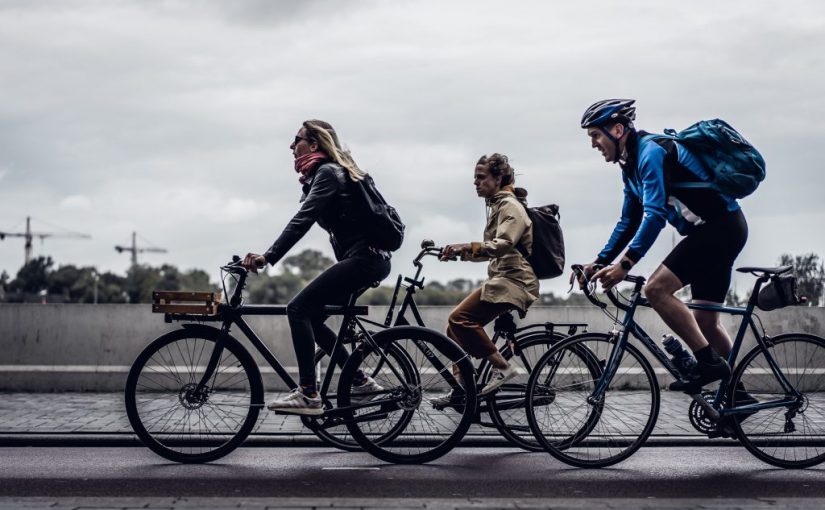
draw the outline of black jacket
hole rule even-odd
[[[330,241],[338,261],[360,255],[390,259],[390,253],[370,247],[362,228],[361,197],[357,188],[358,184],[350,179],[345,169],[336,163],[327,162],[319,166],[304,185],[300,209],[289,222],[281,234],[264,254],[267,261],[274,265],[297,243],[316,222],[330,234]]]

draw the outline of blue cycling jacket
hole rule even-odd
[[[674,226],[681,235],[688,235],[693,228],[728,212],[738,210],[739,206],[735,199],[708,188],[678,188],[678,184],[684,182],[709,182],[709,175],[695,156],[674,141],[641,131],[630,131],[627,142],[628,152],[627,160],[622,166],[624,187],[624,200],[621,217],[607,243],[596,259],[598,264],[610,264],[629,243],[625,256],[635,263],[646,254],[667,222]]]

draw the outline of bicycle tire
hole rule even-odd
[[[386,462],[407,464],[430,462],[449,452],[461,439],[469,428],[476,410],[476,388],[472,384],[463,389],[464,395],[453,404],[438,409],[432,400],[452,390],[446,376],[455,364],[464,381],[475,381],[473,367],[466,353],[456,344],[440,333],[416,326],[402,326],[388,329],[375,334],[373,339],[378,348],[386,351],[397,346],[408,354],[414,370],[409,374],[396,374],[389,366],[376,374],[376,380],[386,391],[386,396],[374,399],[348,414],[348,427],[352,435],[365,451]],[[356,372],[360,369],[369,373],[381,358],[373,348],[364,343],[352,353],[341,375],[338,393],[338,407],[345,408],[352,404],[350,389]],[[403,432],[390,440],[377,441],[385,434],[384,429],[395,427],[397,423],[404,423]],[[375,418],[369,419],[371,412]]]
[[[526,408],[526,390],[529,377],[541,356],[557,343],[568,336],[561,333],[541,331],[515,337],[514,342],[516,349],[516,356],[511,350],[508,343],[500,351],[503,357],[517,366],[517,376],[503,385],[499,390],[486,397],[485,401],[491,421],[500,434],[510,443],[524,450],[534,452],[543,451],[543,447],[536,439],[529,426]],[[479,368],[481,387],[488,382],[493,368],[486,359]]]
[[[779,335],[766,341],[770,355],[793,388],[802,394],[802,398],[787,406],[764,409],[746,417],[732,415],[732,422],[742,444],[749,452],[766,463],[783,468],[803,468],[817,465],[825,460],[825,374],[821,371],[825,364],[825,339],[814,335],[792,333]],[[794,399],[786,393],[769,365],[763,349],[758,345],[745,355],[734,371],[731,381],[731,389],[741,383],[749,394],[761,402],[783,398]],[[728,398],[728,405],[735,408],[737,392],[730,391]]]
[[[553,457],[572,466],[584,468],[597,468],[609,466],[625,460],[642,446],[654,428],[658,414],[660,402],[659,387],[651,365],[633,345],[627,343],[618,369],[612,378],[601,402],[589,402],[589,398],[602,376],[603,366],[615,345],[610,334],[586,333],[568,338],[550,349],[538,363],[528,383],[528,420],[537,440]],[[555,397],[552,403],[538,408],[532,404],[536,399],[548,395]],[[599,379],[593,379],[593,363],[598,364]]]
[[[212,378],[208,395],[198,397],[191,392],[200,379],[220,334],[219,330],[205,326],[179,328],[152,341],[138,356],[130,369],[125,388],[125,402],[128,419],[138,438],[155,453],[171,461],[183,463],[201,463],[215,460],[228,454],[241,444],[255,426],[263,401],[263,386],[259,369],[246,349],[230,335],[224,339],[221,358]]]
[[[341,450],[352,452],[363,451],[362,447],[352,436],[344,420],[339,417],[332,417],[331,416],[301,416],[301,422],[326,444]],[[408,372],[413,373],[414,369],[408,355],[395,346],[386,353],[393,358],[399,366],[405,366]],[[394,438],[403,431],[405,424],[401,423],[396,427],[388,430],[386,434],[376,441],[382,442]],[[324,350],[318,349],[315,354],[316,368],[329,358]],[[328,408],[332,409],[331,402],[337,402],[337,393],[328,393],[324,396]],[[329,388],[337,388],[340,378],[340,373],[337,380],[334,375]],[[325,368],[317,372],[323,377]],[[369,373],[371,377],[376,374]]]

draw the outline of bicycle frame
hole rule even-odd
[[[720,382],[712,404],[708,404],[700,395],[691,395],[715,419],[727,415],[750,413],[760,410],[785,406],[799,399],[801,395],[789,382],[771,355],[767,344],[769,340],[764,333],[760,334],[753,319],[753,314],[756,304],[756,297],[761,286],[767,279],[759,276],[750,299],[745,308],[705,304],[687,303],[688,309],[709,311],[742,317],[731,351],[726,361],[733,367],[739,354],[746,331],[750,328],[772,371],[786,393],[794,398],[789,398],[727,408],[722,408],[722,400],[727,393],[729,378],[724,379]],[[682,377],[671,361],[669,357],[635,320],[635,312],[639,306],[651,307],[649,303],[640,293],[645,281],[642,277],[627,277],[634,285],[628,305],[622,305],[612,294],[608,293],[609,299],[625,312],[620,329],[611,332],[614,336],[616,345],[612,350],[606,364],[605,371],[588,399],[591,404],[601,402],[610,382],[618,370],[624,350],[631,334],[646,348],[677,381],[682,381]]]

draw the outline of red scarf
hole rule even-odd
[[[305,184],[309,176],[321,163],[329,159],[327,155],[319,151],[311,152],[295,158],[294,163],[295,171],[300,174],[299,181],[301,184]]]

